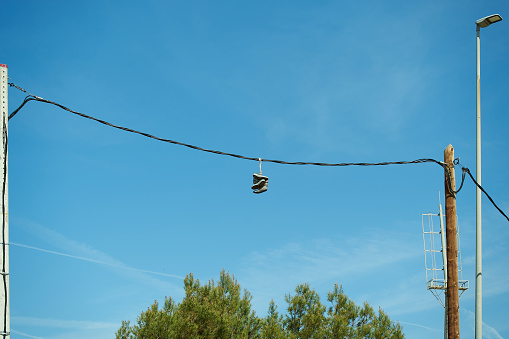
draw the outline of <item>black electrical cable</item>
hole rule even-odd
[[[14,87],[19,90],[27,94],[28,94],[25,98],[21,105],[9,115],[9,120],[18,113],[21,108],[28,102],[32,100],[34,99],[32,98],[40,98],[34,95],[22,88],[18,86],[13,83],[9,83],[7,84],[11,87]]]
[[[27,96],[19,107],[10,114],[8,119],[10,120],[13,116],[15,116],[24,105],[30,101],[33,100],[31,96]]]
[[[486,196],[496,209],[509,221],[509,217],[498,207],[494,201],[486,191],[482,188],[480,184],[476,181],[468,168],[462,167],[463,173],[467,173],[475,184]]]
[[[112,124],[108,122],[73,110],[60,104],[34,95],[10,82],[9,85],[29,94],[18,108],[9,115],[9,121],[28,101],[38,101],[54,105],[74,114],[100,123],[115,128],[137,134],[160,141],[183,146],[193,149],[220,155],[224,155],[247,160],[268,162],[281,164],[296,165],[334,166],[338,167],[351,166],[378,166],[393,165],[412,164],[425,163],[429,162],[438,164],[444,169],[447,180],[449,191],[456,195],[462,189],[464,182],[466,172],[470,175],[475,184],[482,190],[496,208],[507,218],[507,217],[494,202],[482,187],[475,181],[467,168],[462,168],[462,178],[460,186],[458,190],[453,190],[451,183],[451,174],[448,166],[443,162],[432,159],[426,158],[409,161],[381,162],[377,163],[334,163],[312,162],[297,162],[249,157],[236,154],[207,149],[193,145],[159,137],[143,132]]]
[[[108,126],[129,132],[142,135],[146,137],[161,141],[188,147],[193,149],[217,154],[230,156],[247,160],[269,162],[282,164],[299,165],[333,166],[375,166],[382,165],[405,164],[421,163],[428,162],[434,162],[442,166],[442,163],[433,159],[420,159],[412,161],[385,162],[377,163],[333,163],[311,162],[293,162],[278,160],[258,158],[256,157],[249,157],[236,154],[207,149],[192,145],[168,139],[158,137],[147,133],[116,125],[107,122],[70,109],[58,103],[35,96],[29,95],[18,108],[9,115],[10,120],[24,105],[30,101],[37,101],[52,104],[72,113],[77,115],[100,123]]]
[[[24,105],[30,101],[37,101],[52,104],[72,113],[80,116],[103,124],[112,127],[129,132],[142,135],[146,137],[161,141],[183,146],[202,151],[216,154],[229,156],[247,160],[269,162],[281,164],[298,165],[332,166],[344,167],[345,166],[383,166],[388,165],[411,164],[430,162],[435,163],[443,167],[446,172],[447,177],[450,179],[450,176],[449,170],[445,164],[434,159],[419,159],[411,161],[382,162],[378,163],[334,163],[312,162],[294,162],[279,160],[258,158],[254,157],[248,157],[236,154],[230,153],[207,149],[192,145],[168,139],[157,137],[153,135],[128,128],[115,125],[100,119],[95,118],[79,112],[72,110],[67,107],[55,102],[38,97],[31,94],[30,93],[19,107],[8,116],[10,120]],[[460,190],[454,191],[450,185],[450,180],[448,180],[449,188],[454,195]]]

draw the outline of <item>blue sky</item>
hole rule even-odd
[[[475,173],[475,20],[498,12],[505,20],[481,31],[482,79],[482,185],[505,212],[509,211],[508,155],[509,3],[502,1],[320,1],[258,1],[254,2],[216,1],[91,1],[81,2],[57,1],[4,1],[2,6],[0,62],[8,65],[10,81],[36,95],[112,123],[197,146],[248,156],[290,161],[355,162],[409,161],[421,158],[443,159],[443,150],[451,143],[463,166]],[[262,172],[270,178],[269,191],[258,196],[251,192],[252,174],[259,171],[259,163],[189,149],[117,130],[79,117],[48,104],[31,102],[9,121],[9,179],[11,326],[13,338],[112,338],[123,320],[132,320],[156,300],[183,298],[182,277],[191,272],[202,281],[217,279],[222,268],[234,274],[243,287],[253,293],[253,306],[260,316],[265,315],[271,298],[284,310],[284,295],[306,281],[324,297],[337,281],[354,301],[381,307],[402,324],[407,338],[442,337],[444,309],[426,288],[421,213],[438,213],[439,194],[444,195],[443,170],[434,163],[381,167],[315,167],[263,163]],[[509,300],[509,224],[483,196],[483,332],[485,338],[509,338],[507,307]],[[460,299],[461,337],[474,338],[475,186],[468,178],[457,199],[464,278],[470,281],[470,288]],[[22,101],[25,94],[11,87],[8,106],[11,113]]]

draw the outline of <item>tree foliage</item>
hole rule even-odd
[[[401,326],[391,321],[387,314],[381,309],[376,313],[368,303],[358,306],[345,294],[341,286],[335,285],[333,290],[328,293],[326,305],[322,304],[319,295],[307,283],[297,286],[294,294],[284,295],[287,306],[285,314],[280,314],[274,301],[270,302],[267,317],[259,318],[251,308],[252,297],[248,291],[242,291],[235,278],[223,270],[217,283],[212,280],[203,285],[189,273],[184,280],[185,296],[181,303],[176,303],[171,297],[166,299],[161,309],[157,301],[138,316],[136,324],[131,325],[129,321],[124,321],[116,334],[116,339],[196,338],[206,338],[287,339],[328,338],[371,339],[404,339]]]

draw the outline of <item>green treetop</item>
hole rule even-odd
[[[381,308],[377,315],[368,303],[358,306],[346,296],[341,287],[336,284],[331,292],[327,296],[327,305],[322,304],[318,294],[307,284],[302,284],[296,287],[294,295],[289,294],[285,296],[287,307],[285,314],[280,314],[274,302],[270,302],[267,316],[259,319],[251,308],[251,295],[247,290],[243,291],[235,278],[223,270],[217,283],[210,281],[204,286],[189,273],[184,280],[185,296],[181,303],[176,303],[171,297],[166,299],[161,309],[157,301],[138,316],[136,324],[131,325],[129,321],[124,321],[116,334],[117,339],[195,338],[207,338],[230,339],[234,338],[301,339],[313,338],[386,339],[403,339],[402,326],[393,322]]]

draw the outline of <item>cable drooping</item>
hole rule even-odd
[[[509,217],[498,207],[494,201],[490,196],[478,183],[474,178],[469,169],[464,167],[462,167],[463,173],[467,173],[475,184],[486,196],[496,209],[509,221]]]
[[[8,118],[9,120],[18,113],[21,108],[24,107],[25,104],[32,100],[33,100],[31,96],[27,96],[19,107],[10,114]]]
[[[21,105],[8,116],[10,120],[24,105],[30,101],[38,101],[51,104],[77,115],[103,124],[115,128],[129,132],[142,135],[146,137],[161,141],[183,146],[197,150],[216,154],[229,156],[242,159],[254,161],[262,161],[281,164],[296,165],[334,166],[338,167],[351,166],[381,166],[390,165],[413,164],[429,162],[435,163],[443,167],[449,180],[447,182],[449,186],[449,190],[455,195],[462,188],[463,180],[459,190],[453,190],[451,185],[449,169],[444,163],[433,159],[419,159],[411,161],[382,162],[378,163],[334,163],[312,162],[294,162],[270,159],[264,159],[253,157],[249,157],[231,153],[224,152],[202,148],[197,146],[155,136],[147,133],[116,125],[110,123],[70,109],[67,107],[55,102],[30,94],[26,97]],[[28,94],[28,92],[14,85],[17,88]]]
[[[29,94],[18,108],[9,115],[9,120],[27,103],[30,101],[38,101],[54,105],[79,116],[89,119],[114,128],[137,134],[160,141],[166,142],[191,148],[197,150],[221,155],[225,155],[242,159],[255,161],[259,161],[260,157],[249,157],[236,154],[207,149],[193,145],[158,137],[147,133],[116,125],[94,117],[69,109],[69,108],[58,103],[35,96]],[[359,166],[373,166],[399,164],[406,164],[430,162],[434,162],[442,166],[442,163],[433,159],[420,159],[412,161],[385,162],[377,163],[332,163],[310,162],[293,162],[269,159],[261,159],[261,161],[283,164],[298,165],[334,166],[350,166],[354,165]]]
[[[137,134],[160,141],[183,146],[193,149],[220,155],[224,155],[251,161],[261,161],[281,164],[296,165],[331,166],[339,167],[352,166],[375,166],[398,165],[408,164],[431,163],[436,163],[444,169],[447,179],[446,181],[450,192],[455,195],[462,189],[464,182],[466,173],[468,173],[474,182],[485,194],[496,208],[509,220],[505,214],[498,207],[486,192],[475,180],[472,176],[468,168],[462,168],[462,178],[460,186],[458,190],[453,189],[451,183],[451,174],[447,165],[443,162],[428,158],[419,159],[411,161],[400,161],[372,163],[334,163],[312,162],[297,162],[269,159],[265,159],[257,157],[249,157],[237,154],[208,149],[168,139],[162,138],[143,132],[112,124],[108,122],[73,110],[63,105],[34,95],[10,82],[9,85],[29,94],[18,108],[9,115],[9,121],[29,101],[38,101],[54,105],[62,109],[87,119],[89,119],[114,128]]]

